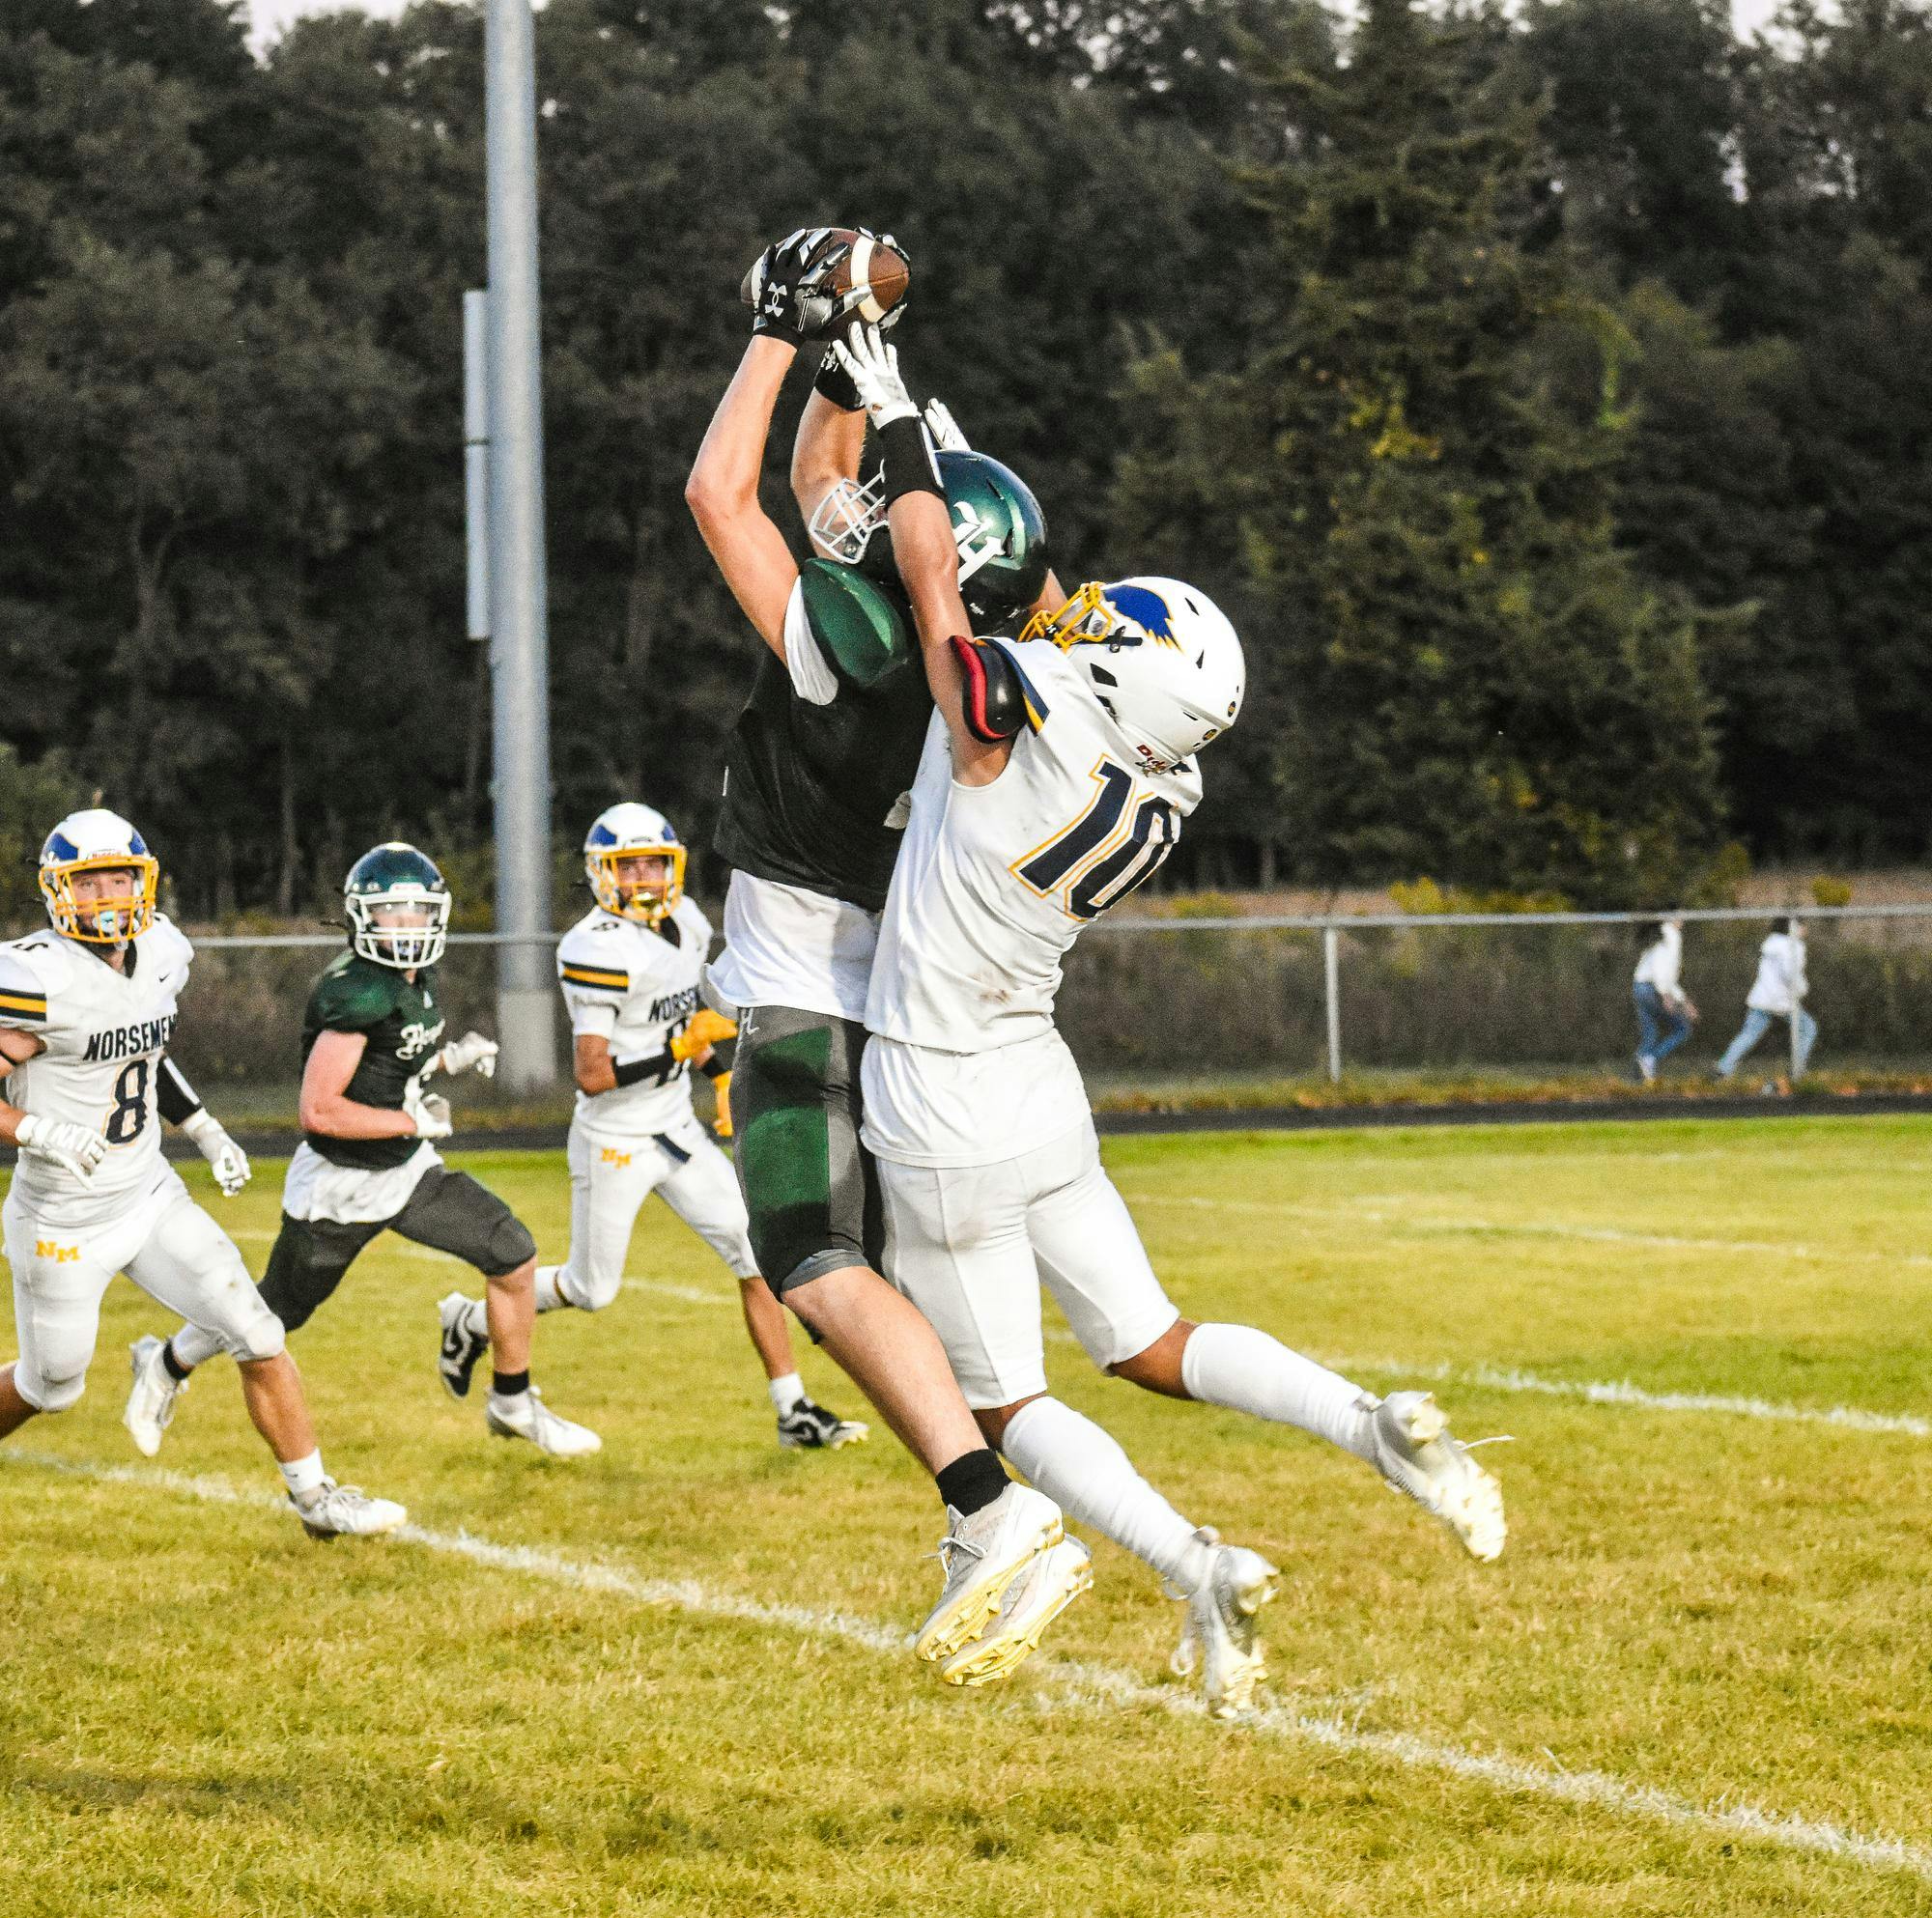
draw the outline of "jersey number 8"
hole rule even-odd
[[[114,1088],[115,1103],[104,1127],[104,1136],[110,1145],[123,1146],[134,1143],[144,1131],[147,1120],[147,1099],[150,1078],[150,1062],[145,1057],[129,1061],[118,1077]]]
[[[1084,813],[1010,869],[1039,896],[1053,898],[1069,917],[1091,921],[1145,882],[1162,863],[1179,836],[1180,820],[1172,803],[1151,793],[1141,798],[1123,833],[1120,828],[1133,791],[1133,777],[1125,769],[1102,757],[1090,774],[1099,788]]]

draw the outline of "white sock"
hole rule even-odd
[[[1293,1351],[1259,1329],[1230,1324],[1200,1324],[1188,1339],[1181,1359],[1182,1383],[1193,1398],[1309,1431],[1373,1463],[1372,1416],[1377,1400],[1343,1376]]]
[[[463,1328],[470,1337],[478,1339],[487,1343],[489,1340],[487,1302],[486,1298],[476,1298],[468,1302],[463,1317]]]
[[[206,1329],[192,1324],[184,1324],[173,1336],[169,1342],[179,1364],[192,1369],[226,1349],[219,1338]]]
[[[1057,1503],[1067,1515],[1089,1525],[1148,1563],[1181,1590],[1192,1592],[1205,1570],[1205,1549],[1194,1537],[1194,1527],[1141,1477],[1119,1443],[1101,1427],[1058,1399],[1043,1397],[1029,1401],[1007,1424],[1000,1449],[1036,1487]]]
[[[795,1371],[768,1381],[768,1391],[771,1401],[779,1416],[783,1417],[806,1397],[801,1377]]]
[[[559,1282],[566,1268],[558,1265],[537,1267],[534,1283],[536,1312],[542,1313],[572,1306],[574,1302],[563,1294]]]
[[[280,1462],[279,1468],[289,1491],[298,1499],[321,1487],[325,1477],[322,1456],[318,1448],[302,1458],[294,1461]]]

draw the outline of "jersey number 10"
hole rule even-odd
[[[1075,918],[1091,920],[1126,896],[1157,869],[1179,839],[1180,820],[1172,803],[1151,793],[1141,798],[1123,833],[1122,824],[1133,792],[1133,776],[1123,768],[1102,757],[1091,772],[1098,789],[1084,813],[1011,868],[1027,886]]]

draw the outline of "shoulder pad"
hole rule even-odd
[[[46,982],[17,946],[0,946],[0,1026],[34,1031],[44,1030],[47,1023],[48,1000]]]
[[[915,660],[909,616],[886,590],[851,567],[813,557],[801,567],[800,579],[806,614],[813,634],[843,685],[867,691],[895,669]]]
[[[708,950],[713,932],[711,922],[699,907],[688,895],[680,901],[674,917],[680,920],[692,943],[692,948],[701,960]]]
[[[184,964],[191,964],[194,957],[194,947],[185,933],[166,916],[156,914],[149,935],[154,942],[157,955],[163,960],[171,959]]]
[[[630,991],[630,941],[613,935],[629,930],[625,923],[601,913],[594,917],[579,923],[561,940],[555,956],[559,986],[565,991],[591,991],[619,998]]]
[[[373,1028],[396,1008],[402,976],[398,972],[352,959],[348,965],[333,963],[318,979],[311,995],[311,1010],[316,1023],[327,1030],[356,1031]]]
[[[1023,729],[1037,733],[1048,716],[1045,702],[1006,643],[997,639],[975,639],[956,636],[950,642],[964,675],[964,716],[970,731],[983,743],[992,744],[1014,738]]]

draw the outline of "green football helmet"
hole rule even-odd
[[[398,970],[416,970],[436,965],[445,951],[451,902],[447,885],[435,862],[417,849],[404,842],[384,842],[360,857],[345,880],[345,908],[355,952],[373,963]]]
[[[976,450],[942,450],[936,455],[960,554],[960,594],[979,635],[993,632],[1034,604],[1044,587],[1049,562],[1043,515],[1035,494],[1009,466]],[[863,487],[847,481],[832,491],[812,517],[810,532],[817,549],[832,559],[853,566],[897,593],[901,585],[892,552],[881,471]]]

